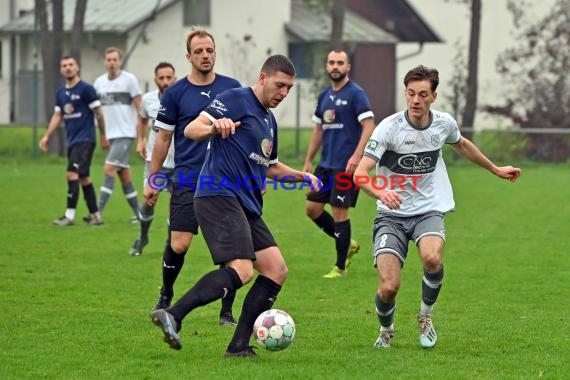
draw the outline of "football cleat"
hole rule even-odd
[[[53,224],[55,225],[62,226],[69,226],[74,225],[74,221],[64,216],[61,217],[53,220]]]
[[[134,256],[140,256],[143,252],[144,247],[148,244],[148,238],[141,238],[143,237],[136,240],[135,241],[129,251],[129,255]]]
[[[152,321],[156,326],[160,327],[164,334],[164,340],[172,349],[180,350],[182,346],[179,335],[177,333],[179,330],[179,326],[173,316],[163,309],[159,309],[151,312],[150,315]]]
[[[418,321],[420,333],[419,340],[422,347],[426,348],[430,348],[434,347],[437,341],[437,335],[433,326],[432,322],[431,317],[427,316],[419,316]]]
[[[360,248],[359,244],[355,240],[351,239],[350,245],[346,261],[345,262],[345,268],[348,268],[351,264],[353,256],[358,253]]]
[[[101,216],[96,214],[90,214],[84,217],[83,216],[83,220],[86,224],[91,225],[101,225],[103,224],[103,220]]]
[[[248,346],[247,348],[241,351],[236,352],[232,352],[228,350],[225,351],[224,356],[227,357],[246,357],[255,358],[259,356],[254,352],[254,346]]]
[[[339,269],[337,266],[334,266],[331,271],[324,275],[323,274],[323,278],[335,278],[344,277],[347,275],[347,271],[346,269],[344,270]]]
[[[219,324],[223,326],[228,326],[232,327],[237,325],[237,323],[235,319],[231,313],[225,313],[220,315]]]
[[[395,333],[395,329],[387,330],[383,330],[381,329],[378,337],[374,344],[374,347],[379,349],[382,348],[389,348],[392,346]]]
[[[170,307],[171,303],[172,297],[167,297],[161,294],[158,298],[154,307],[153,310],[164,309]]]

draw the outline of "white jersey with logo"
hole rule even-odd
[[[430,211],[438,211],[444,213],[454,210],[455,205],[451,186],[442,154],[442,148],[445,143],[454,144],[460,141],[461,135],[456,121],[447,113],[431,110],[430,115],[432,119],[429,127],[420,129],[412,125],[407,117],[407,111],[402,111],[388,117],[381,121],[372,134],[363,154],[377,161],[376,170],[376,187],[385,190],[394,190],[404,198],[400,210],[391,210],[377,200],[377,210],[383,213],[399,216],[410,216],[423,214]]]
[[[108,139],[121,138],[136,138],[136,111],[132,103],[133,98],[141,94],[137,79],[134,75],[125,71],[121,71],[117,77],[111,80],[108,78],[108,74],[104,74],[97,78],[94,85],[102,105],[105,120],[106,136]]]
[[[150,119],[151,125],[152,127],[149,133],[146,148],[146,161],[149,162],[152,160],[152,154],[157,136],[158,132],[158,128],[153,125],[156,119],[161,102],[159,94],[159,90],[154,90],[143,95],[141,103],[140,116],[145,119]],[[173,169],[175,165],[174,162],[174,142],[172,137],[171,144],[164,162],[162,166],[169,169]]]

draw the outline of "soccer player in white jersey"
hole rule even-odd
[[[150,172],[150,167],[154,145],[158,132],[158,128],[154,126],[162,98],[165,90],[176,81],[175,70],[173,65],[167,62],[160,62],[154,69],[155,76],[154,81],[158,88],[143,95],[141,105],[137,126],[137,152],[145,161],[143,188],[147,182]],[[141,255],[144,248],[149,243],[148,232],[152,222],[154,214],[154,205],[150,206],[143,202],[140,207],[140,234],[129,251],[129,255],[133,256],[137,256]],[[171,144],[166,157],[162,165],[161,172],[166,176],[171,177],[174,169],[174,144]],[[152,125],[152,129],[146,138],[149,125]],[[172,183],[171,179],[163,178],[159,179]],[[166,188],[170,191],[170,187]]]
[[[395,331],[393,322],[396,305],[396,296],[400,285],[402,268],[407,255],[409,240],[417,245],[424,270],[422,281],[422,298],[418,315],[420,345],[426,349],[436,345],[437,337],[432,321],[432,311],[441,288],[444,272],[442,258],[445,239],[444,219],[445,214],[454,210],[453,194],[442,155],[443,144],[450,144],[459,155],[481,166],[500,178],[515,182],[521,174],[521,169],[510,166],[498,167],[491,161],[469,140],[461,136],[457,123],[449,114],[430,109],[431,104],[436,100],[439,75],[437,70],[420,65],[410,70],[405,76],[404,80],[407,109],[386,118],[377,126],[366,146],[363,157],[355,172],[355,180],[365,193],[376,199],[378,213],[373,224],[373,256],[379,279],[379,285],[375,300],[377,314],[380,324],[380,335],[374,344],[375,348],[387,348],[392,346]],[[376,177],[371,179],[369,173],[376,166]]]
[[[136,135],[136,124],[141,102],[141,93],[137,78],[132,74],[121,69],[122,61],[122,53],[120,49],[114,47],[110,47],[105,50],[104,63],[107,72],[96,79],[94,86],[100,98],[106,123],[106,131],[110,146],[105,160],[104,171],[105,178],[101,190],[98,207],[100,212],[102,213],[113,191],[115,183],[115,176],[119,176],[125,196],[134,214],[131,220],[138,223],[138,213],[137,193],[133,184],[129,162],[129,158]]]

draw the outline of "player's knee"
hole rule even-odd
[[[315,206],[311,204],[307,204],[305,207],[305,212],[308,217],[314,220],[315,219],[319,217],[322,214],[323,210],[319,207],[315,207]]]
[[[283,284],[285,281],[288,275],[288,268],[286,264],[282,262],[282,265],[278,266],[274,271],[272,278],[275,282],[279,284]]]
[[[441,257],[437,252],[432,252],[434,253],[428,253],[423,255],[423,265],[426,270],[430,272],[434,272],[438,270],[441,266],[442,262]]]
[[[172,250],[176,252],[176,253],[183,254],[188,250],[190,243],[190,242],[184,239],[171,239],[171,246]]]
[[[108,164],[104,166],[104,175],[109,176],[113,176],[117,175],[118,171],[117,168],[116,168]]]
[[[77,172],[72,172],[68,171],[67,173],[66,171],[66,179],[69,181],[74,181],[79,179],[79,176]]]
[[[380,297],[384,300],[388,300],[393,299],[395,298],[397,294],[399,289],[399,285],[395,283],[391,282],[383,282],[380,288],[380,293],[379,291]]]
[[[243,285],[249,283],[253,278],[254,274],[254,270],[252,262],[248,260],[234,260],[228,265],[235,270],[239,277]]]

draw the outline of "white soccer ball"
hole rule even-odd
[[[253,334],[257,342],[264,348],[268,350],[275,351],[283,350],[291,344],[295,336],[296,330],[294,321],[289,314],[282,310],[276,309],[270,309],[260,314],[254,323]]]

